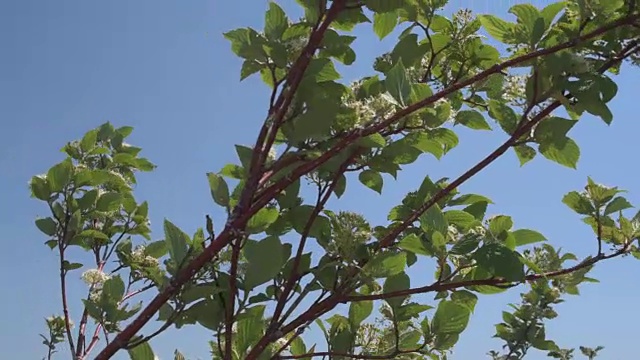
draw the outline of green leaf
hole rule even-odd
[[[264,324],[264,305],[257,305],[246,310],[237,322],[237,330],[235,339],[236,351],[244,355],[249,347],[259,341],[263,334],[265,329]]]
[[[299,356],[307,353],[306,346],[303,339],[302,338],[298,336],[292,341],[289,350],[293,356]]]
[[[365,265],[366,272],[375,278],[383,278],[395,275],[403,271],[406,266],[406,253],[400,253],[394,254],[387,252],[375,256],[375,257]]]
[[[117,209],[120,205],[123,199],[122,193],[112,192],[106,192],[101,195],[98,199],[96,205],[96,209],[100,211],[108,211]]]
[[[448,223],[444,215],[437,204],[434,204],[422,214],[419,219],[420,223],[422,229],[426,231],[438,231],[442,233],[446,233],[448,227]]]
[[[515,24],[505,21],[493,15],[479,15],[478,18],[482,25],[490,35],[501,42],[505,43],[509,43],[510,38],[515,30]]]
[[[580,150],[575,141],[567,137],[562,140],[550,142],[547,142],[540,144],[539,149],[540,153],[546,158],[559,164],[573,169],[577,169],[577,163],[580,156]]]
[[[495,100],[489,100],[489,116],[496,120],[499,125],[507,134],[511,135],[515,130],[517,126],[519,121],[518,117],[513,109],[505,104],[499,101]]]
[[[225,207],[229,207],[229,189],[227,184],[225,180],[220,176],[214,173],[207,173],[208,183],[209,181],[210,190],[213,200],[219,205]]]
[[[417,34],[408,34],[400,39],[390,54],[392,63],[402,60],[405,65],[410,67],[416,64],[424,55],[426,51],[426,47],[418,45],[418,38]],[[428,85],[426,84],[420,84],[423,85]]]
[[[534,148],[530,146],[525,144],[521,144],[514,147],[514,150],[517,156],[520,163],[520,166],[524,166],[527,162],[531,161],[535,157],[537,153],[535,149]]]
[[[579,214],[586,215],[591,215],[596,211],[590,202],[587,197],[575,191],[573,191],[568,193],[563,197],[562,202],[572,209],[574,211]]]
[[[407,76],[406,70],[403,64],[402,60],[400,60],[387,72],[385,80],[385,88],[396,101],[403,106],[407,105],[411,91],[411,85]]]
[[[278,219],[279,213],[278,209],[274,207],[266,207],[261,209],[255,214],[251,217],[246,226],[246,230],[248,233],[255,234],[260,233],[267,229],[267,227],[273,223]]]
[[[335,119],[331,115],[337,112],[331,107],[322,109],[318,108],[311,108],[296,118],[292,124],[292,131],[288,138],[294,142],[302,142],[308,139],[321,139],[329,134],[330,131]]]
[[[398,244],[399,248],[413,253],[421,255],[430,256],[431,254],[426,248],[421,239],[417,235],[413,234],[409,234],[402,239]]]
[[[266,66],[256,61],[251,59],[252,60],[247,60],[243,61],[243,62],[240,73],[240,79],[241,81],[261,70]]]
[[[373,309],[373,301],[366,300],[364,301],[357,301],[351,302],[349,309],[349,321],[352,327],[355,328],[359,327],[362,322],[372,313]]]
[[[83,238],[88,238],[96,240],[109,240],[109,237],[101,231],[93,229],[86,229],[88,230],[83,230],[78,236],[82,237]]]
[[[363,170],[359,175],[359,179],[361,183],[380,194],[382,190],[383,184],[383,179],[379,172],[371,170]]]
[[[616,197],[609,203],[607,205],[604,212],[604,215],[608,215],[616,212],[624,210],[629,208],[633,208],[632,204],[628,202],[628,200],[623,197]]]
[[[285,248],[278,237],[274,236],[270,236],[260,241],[248,240],[243,249],[244,255],[247,261],[247,267],[244,282],[244,288],[248,290],[252,289],[274,278],[281,270],[288,259],[285,256]]]
[[[36,198],[40,200],[47,201],[51,195],[51,191],[48,183],[46,177],[42,176],[33,176],[30,181],[30,188],[32,195]]]
[[[429,134],[425,132],[419,132],[415,131],[417,132],[412,132],[406,136],[403,140],[409,143],[413,147],[425,153],[429,153],[433,155],[438,159],[440,159],[444,153],[443,146],[442,144],[435,140],[433,140]]]
[[[83,151],[87,152],[93,149],[96,145],[98,131],[94,129],[94,130],[89,131],[85,134],[80,142],[80,147]]]
[[[292,225],[296,232],[302,235],[305,231],[308,222],[314,212],[314,206],[302,205],[291,209],[290,213]],[[309,231],[309,237],[320,238],[324,238],[331,235],[331,223],[327,217],[318,215],[313,219],[313,223]]]
[[[166,218],[164,221],[164,227],[165,241],[167,245],[168,251],[172,260],[178,265],[182,262],[187,253],[188,245],[190,242],[189,236],[176,226],[168,220]]]
[[[49,187],[50,191],[55,192],[62,191],[71,179],[73,172],[73,165],[70,158],[69,158],[55,165],[48,170],[46,177]]]
[[[330,59],[324,58],[313,58],[310,62],[305,72],[303,79],[312,79],[314,83],[327,82],[340,79],[340,74],[336,71],[333,63]]]
[[[511,217],[503,215],[499,215],[492,218],[489,223],[489,229],[494,236],[498,236],[502,233],[511,229],[513,225],[513,222]]]
[[[466,328],[470,318],[471,312],[468,307],[454,301],[442,300],[438,306],[431,323],[431,332],[434,334],[443,335],[447,334],[456,335],[462,333]]]
[[[346,189],[346,178],[343,174],[341,175],[340,175],[336,181],[336,184],[333,190],[337,197],[338,198],[340,198],[344,193]]]
[[[472,225],[477,222],[474,216],[467,212],[460,210],[449,210],[444,213],[444,216],[448,224],[455,225],[462,229],[466,229]]]
[[[456,242],[449,252],[450,254],[455,255],[465,255],[471,252],[477,248],[479,244],[480,240],[479,238],[475,236],[465,235],[460,239]]]
[[[521,246],[548,240],[540,233],[536,231],[527,229],[520,229],[512,232],[512,234],[515,238],[516,246]]]
[[[102,294],[103,298],[108,299],[112,302],[120,302],[125,293],[125,284],[119,274],[108,279],[103,283],[102,290]]]
[[[471,129],[478,130],[491,130],[491,127],[486,121],[480,112],[473,110],[463,110],[458,112],[456,116],[455,123],[463,125]]]
[[[146,245],[145,250],[145,254],[149,256],[153,257],[157,259],[165,255],[168,251],[167,243],[165,241],[159,240],[161,241],[152,242]]]
[[[509,281],[520,281],[524,276],[524,268],[517,253],[500,244],[493,243],[485,245],[475,252],[473,256],[479,267],[487,271],[493,276],[502,277]]]
[[[545,22],[546,29],[550,27],[557,14],[563,9],[565,8],[566,2],[564,1],[559,1],[548,5],[541,10],[541,15]]]
[[[248,170],[250,169],[251,161],[253,154],[253,149],[242,145],[235,145],[236,152],[242,165],[242,167]]]
[[[394,11],[400,9],[406,5],[405,0],[365,0],[364,3],[367,8],[372,11],[378,13]]]
[[[36,220],[35,223],[38,229],[48,236],[53,236],[56,234],[57,230],[57,226],[55,221],[50,217],[46,217],[48,218],[41,218]]]
[[[231,42],[232,51],[237,55],[245,59],[266,61],[266,54],[263,46],[265,45],[266,39],[254,30],[249,28],[243,28],[230,31],[223,34],[224,37]]]
[[[395,12],[385,12],[383,13],[374,13],[373,28],[375,33],[378,37],[381,40],[391,33],[394,30],[398,23],[398,14]]]
[[[154,353],[149,343],[147,342],[143,342],[135,347],[127,350],[131,360],[155,360],[156,358]]]
[[[513,6],[509,9],[509,13],[516,15],[518,23],[525,25],[529,30],[533,30],[536,20],[541,17],[539,10],[534,6],[530,4],[518,4]]]
[[[284,32],[288,26],[288,20],[286,15],[282,8],[276,3],[272,1],[273,2],[269,2],[269,8],[265,14],[265,24],[264,31],[267,38],[277,40],[281,38]]]
[[[383,286],[383,293],[390,293],[410,289],[410,279],[408,275],[404,272],[399,273],[391,276],[386,279]],[[407,296],[397,296],[399,297],[385,298],[385,300],[393,310],[402,305]]]
[[[69,261],[65,260],[63,262],[63,269],[68,271],[78,269],[83,267],[83,264],[79,263],[70,263]]]
[[[420,83],[410,84],[411,89],[410,98],[410,103],[413,104],[423,100],[433,95],[432,89],[428,84]]]
[[[559,117],[549,117],[538,124],[534,131],[534,138],[537,142],[542,143],[547,142],[562,141],[567,138],[567,133],[578,121],[564,119]]]

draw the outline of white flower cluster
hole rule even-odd
[[[517,102],[525,97],[527,76],[522,75],[508,75],[506,79],[503,91],[503,98],[509,102]]]
[[[141,245],[132,251],[131,256],[132,262],[139,264],[144,267],[152,267],[158,265],[158,260],[155,258],[146,254],[145,253],[145,247]]]
[[[90,292],[89,296],[91,301],[98,301],[101,295],[102,291],[102,286],[106,280],[110,280],[111,276],[98,269],[89,269],[81,275],[82,280],[88,285],[90,286]]]
[[[56,331],[62,331],[62,329],[66,326],[65,323],[64,317],[60,315],[54,315],[56,316],[51,316],[46,318],[46,322],[50,329],[55,332]],[[69,324],[71,328],[75,325],[74,324],[73,320],[69,319]]]
[[[111,278],[111,276],[105,273],[98,269],[89,269],[84,272],[81,276],[83,281],[88,285],[93,286],[103,284],[107,280]]]

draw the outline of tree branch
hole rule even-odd
[[[484,279],[455,282],[437,282],[431,285],[393,292],[368,295],[356,295],[344,297],[349,302],[357,301],[372,300],[379,300],[430,292],[437,292],[465,287],[485,285],[492,286],[496,286],[505,285],[509,286],[518,283],[502,278],[490,278]],[[543,278],[551,278],[569,274],[593,265],[601,261],[617,257],[625,254],[629,252],[632,246],[630,242],[617,251],[610,254],[587,258],[575,266],[545,273],[525,276],[519,283],[536,280]]]

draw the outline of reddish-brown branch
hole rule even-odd
[[[97,344],[99,340],[99,333],[102,328],[102,324],[97,324],[93,335],[90,343],[83,355],[76,357],[80,360],[85,359],[90,353]],[[155,286],[151,284],[143,287],[137,290],[131,292],[125,295],[119,303],[120,304],[143,292],[149,290]]]
[[[310,63],[313,56],[320,45],[326,31],[331,23],[338,15],[343,8],[345,0],[334,1],[331,7],[327,12],[322,21],[319,19],[310,36],[307,44],[294,64],[287,75],[287,79],[283,86],[284,88],[277,100],[275,106],[271,108],[268,115],[268,119],[264,122],[255,145],[250,167],[250,174],[247,182],[235,211],[235,216],[237,216],[246,210],[251,203],[257,190],[267,153],[273,145],[278,130],[284,121],[285,115],[302,80],[305,72]]]
[[[423,213],[427,208],[441,199],[469,178],[496,159],[509,148],[511,142],[516,141],[519,137],[514,133],[506,142],[475,166],[469,170],[444,189],[437,194],[426,204],[425,204],[417,211]],[[306,311],[291,322],[281,328],[282,333],[287,333],[316,319],[332,309],[338,304],[345,301],[343,294],[348,292],[337,291],[328,298],[312,306]],[[637,46],[637,43],[632,42],[622,50],[619,54],[608,61],[598,70],[603,72],[628,57]],[[539,113],[530,121],[521,126],[518,131],[527,131],[538,122],[560,106],[559,101],[551,104]],[[390,244],[401,231],[395,231],[396,235],[390,234],[379,242],[383,243]],[[490,279],[486,280],[477,280],[479,283],[470,283],[463,286],[483,285],[483,281],[488,285],[492,285],[495,279]],[[608,258],[620,255],[621,254],[615,254],[604,258]],[[574,270],[563,270],[570,272],[576,270],[573,268],[568,268]],[[599,260],[603,257],[597,257]],[[400,226],[395,229],[402,228]]]
[[[367,128],[355,130],[343,136],[339,142],[319,157],[300,166],[292,171],[290,176],[275,184],[260,191],[257,197],[261,199],[255,203],[252,211],[256,211],[269,202],[273,195],[280,192],[303,175],[317,168],[338,154],[357,139],[377,133],[416,111],[435,102],[436,101],[472,84],[483,80],[489,76],[501,72],[506,69],[541,56],[549,55],[602,35],[610,30],[633,23],[639,19],[640,15],[632,15],[620,19],[575,39],[549,48],[536,51],[505,61],[439,92],[405,108],[400,110],[386,120],[375,124]]]
[[[576,39],[550,48],[537,51],[506,61],[408,107],[399,111],[387,120],[363,130],[355,131],[344,137],[341,141],[318,158],[303,165],[293,170],[291,176],[261,191],[261,199],[247,209],[239,209],[236,218],[228,224],[219,236],[199,255],[188,264],[171,280],[170,285],[165,288],[143,309],[138,317],[117,335],[114,340],[97,355],[96,360],[106,360],[110,358],[119,350],[145,325],[164,303],[170,299],[193,275],[207,263],[225,246],[233,239],[231,229],[243,228],[249,218],[265,205],[277,194],[305,174],[315,169],[336,155],[356,139],[376,133],[404,117],[439,99],[491,75],[513,66],[540,56],[547,55],[569,48],[583,41],[592,39],[601,35],[610,30],[636,22],[640,15],[634,14],[620,19]],[[336,301],[336,296],[332,296],[313,306],[283,329],[285,333],[300,326],[333,308],[340,300]],[[253,191],[250,187],[244,191],[252,194],[245,196],[245,200],[248,204],[253,197]],[[253,179],[260,178],[254,163],[251,170],[255,172]],[[252,356],[246,359],[253,359],[259,352],[251,351]],[[344,5],[344,1],[334,1],[333,6],[340,4]],[[327,13],[326,18],[333,14],[331,10]],[[267,133],[266,129],[261,136],[265,137]],[[485,163],[481,168],[489,165]],[[254,154],[253,158],[259,157]]]
[[[290,293],[299,279],[298,269],[304,250],[305,245],[314,222],[317,217],[324,208],[325,205],[330,198],[334,190],[338,183],[339,178],[343,175],[346,169],[357,153],[353,153],[347,160],[343,162],[326,189],[325,188],[324,193],[318,200],[303,230],[303,234],[301,236],[296,255],[294,259],[292,270],[286,283],[282,293],[278,300],[272,319],[271,325],[277,324],[282,325],[279,320],[287,301],[286,301]]]

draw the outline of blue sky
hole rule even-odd
[[[44,353],[38,334],[45,331],[43,318],[52,313],[60,313],[56,255],[43,245],[45,239],[33,225],[34,217],[48,214],[43,204],[28,197],[27,180],[33,175],[45,172],[49,166],[62,159],[59,147],[105,121],[136,127],[131,142],[144,148],[143,154],[158,165],[156,172],[140,175],[137,197],[149,201],[155,239],[161,238],[161,222],[166,217],[189,233],[203,225],[204,214],[209,213],[220,223],[224,220],[210,199],[205,174],[235,160],[234,144],[252,144],[264,115],[267,90],[256,77],[239,83],[239,62],[220,33],[242,26],[261,27],[267,0],[203,1],[138,0],[134,1],[46,1],[25,0],[0,2],[0,117],[4,123],[0,138],[0,226],[3,230],[0,281],[6,287],[0,300],[0,347],[8,359],[39,359]],[[509,153],[462,187],[461,191],[485,194],[497,203],[489,212],[512,215],[517,228],[537,228],[555,244],[582,256],[594,252],[595,244],[590,230],[560,201],[564,193],[584,187],[587,177],[629,190],[631,203],[640,203],[639,173],[631,149],[640,129],[634,104],[634,84],[640,83],[640,71],[630,69],[617,79],[621,91],[612,104],[615,119],[610,128],[594,117],[585,117],[570,133],[583,148],[578,170],[565,169],[540,157],[521,169],[513,153]],[[628,359],[636,352],[634,327],[640,318],[634,307],[640,292],[635,275],[640,269],[640,264],[631,257],[603,263],[591,274],[602,282],[581,287],[582,294],[557,307],[561,316],[548,324],[547,334],[564,347],[605,345],[602,359]],[[383,223],[388,211],[406,192],[418,186],[425,175],[457,177],[505,139],[500,132],[473,132],[459,129],[461,144],[440,162],[426,157],[402,172],[395,184],[388,178],[382,197],[354,182],[349,184],[347,194],[333,207],[361,211],[375,224]],[[487,351],[501,344],[490,338],[506,304],[518,300],[518,289],[499,296],[481,296],[470,325],[457,346],[453,359],[483,359]],[[208,358],[207,334],[194,326],[178,331],[168,331],[152,343],[160,359],[168,359],[177,347],[190,358]],[[372,59],[390,48],[391,41],[378,42],[365,27],[355,45],[358,61],[342,73],[347,81],[370,73]],[[491,12],[505,17],[508,6],[524,1],[452,0],[449,8],[469,7],[481,13]],[[413,271],[413,285],[428,283],[433,271],[425,268],[423,274]],[[79,280],[70,287],[70,298],[76,300],[86,290]],[[279,2],[288,10],[298,12],[292,0]],[[532,353],[528,359],[545,359],[542,353]],[[535,5],[549,4],[550,0],[536,0]],[[80,312],[77,302],[71,309]]]

